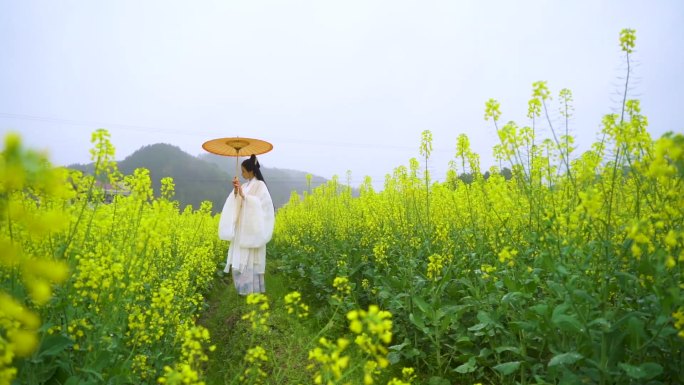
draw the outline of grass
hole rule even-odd
[[[269,332],[264,335],[255,335],[248,321],[241,319],[247,308],[245,298],[237,294],[230,274],[217,273],[213,287],[207,296],[208,307],[199,323],[208,328],[211,334],[212,344],[216,346],[216,350],[209,353],[209,361],[206,368],[206,384],[237,384],[239,376],[244,370],[243,364],[245,352],[250,348],[259,345],[266,350],[269,361],[262,368],[267,374],[264,384],[289,384],[310,383],[312,373],[306,369],[308,362],[308,352],[319,330],[314,320],[301,321],[287,313],[284,303],[284,296],[293,290],[288,287],[287,278],[277,267],[277,261],[269,261],[266,274],[266,294],[269,298],[270,310]]]

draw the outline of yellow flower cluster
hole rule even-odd
[[[174,281],[170,280],[162,282],[158,290],[152,294],[151,303],[147,303],[134,306],[129,310],[127,335],[132,338],[131,343],[135,346],[141,346],[159,341],[176,325],[180,325],[180,310],[174,300],[175,296]]]
[[[208,357],[204,350],[204,345],[210,343],[210,335],[208,330],[202,326],[192,326],[182,334],[182,343],[181,347],[182,351],[182,359],[194,367],[198,367],[204,362],[208,362]],[[213,351],[217,348],[213,345],[208,347],[209,351]]]
[[[343,259],[347,257],[345,254],[341,255],[340,254],[340,259],[338,259],[336,263],[339,270],[346,270],[347,268],[347,263],[345,259]]]
[[[373,256],[376,263],[380,266],[387,266],[388,262],[388,258],[387,254],[388,246],[387,242],[384,239],[379,242],[373,247]]]
[[[19,303],[12,297],[4,293],[0,293],[0,327],[4,334],[0,339],[0,378],[5,377],[11,380],[16,371],[11,365],[15,356],[22,357],[29,356],[37,346],[38,342],[36,331],[40,325],[40,321],[37,315]]]
[[[452,255],[455,245],[454,240],[450,233],[451,227],[445,222],[443,223],[438,223],[435,230],[433,242],[437,245],[439,249],[444,250],[446,255]]]
[[[149,309],[145,310],[143,306],[137,306],[129,310],[128,321],[128,331],[125,333],[132,346],[138,347],[152,343],[152,338],[148,330],[148,320],[151,314]]]
[[[349,281],[347,277],[335,277],[333,282],[333,286],[336,292],[332,297],[338,301],[341,302],[346,298],[351,295],[351,287]]]
[[[180,324],[180,316],[178,311],[174,302],[175,294],[174,282],[164,281],[157,292],[153,293],[151,301],[151,316],[149,324],[151,329],[155,331],[153,335],[153,340],[158,340],[162,338],[168,325],[176,325]]]
[[[311,370],[318,367],[314,375],[314,383],[318,385],[324,384],[327,385],[333,385],[338,383],[337,381],[342,378],[344,370],[348,368],[350,357],[342,354],[349,345],[350,341],[344,338],[339,338],[335,344],[323,337],[319,339],[319,346],[309,352],[309,360],[316,362],[309,365],[307,369]]]
[[[60,353],[72,366],[98,372],[106,382],[113,373],[131,373],[133,383],[149,382],[167,373],[167,380],[177,378],[192,381],[201,377],[200,364],[193,368],[186,362],[164,371],[146,358],[160,355],[190,362],[189,353],[202,360],[195,343],[184,336],[192,327],[203,304],[202,292],[210,283],[218,255],[225,255],[225,246],[216,239],[215,232],[218,218],[211,216],[211,204],[204,203],[197,212],[189,206],[180,214],[177,202],[169,201],[174,186],[171,179],[164,180],[164,199],[154,199],[149,172],[141,169],[123,179],[116,169],[114,149],[105,130],[99,130],[92,136],[95,148],[92,152],[96,176],[51,167],[43,155],[22,149],[17,136],[10,137],[0,159],[0,260],[0,375],[3,379],[17,377],[20,382],[28,378],[24,369],[35,365],[23,363],[16,358],[32,354],[40,339],[40,322],[33,307],[39,307],[46,320],[46,333],[70,338],[77,354]],[[105,191],[95,183],[103,178],[131,193],[105,197]],[[101,351],[109,351],[112,359],[104,368],[91,366],[95,362],[102,364]],[[58,298],[51,300],[54,284],[64,282],[69,277],[69,282],[57,292]],[[10,286],[13,293],[26,293],[26,298],[14,298],[6,293]],[[202,332],[191,340],[205,342]],[[130,360],[119,360],[115,357],[130,356]],[[12,368],[17,361],[23,366]]]
[[[684,232],[677,232],[674,230],[669,230],[665,236],[663,241],[666,246],[668,253],[666,260],[666,266],[668,269],[672,269],[676,266],[678,262],[680,263],[684,262],[684,247],[681,247],[684,236]],[[677,252],[677,248],[679,248],[679,252],[677,258],[674,257]]]
[[[578,194],[580,199],[580,203],[578,209],[584,210],[589,218],[596,218],[600,216],[603,203],[605,198],[601,192],[598,188],[593,187],[588,189],[585,191],[580,191]]]
[[[172,366],[164,366],[164,375],[158,379],[158,383],[171,384],[183,384],[204,385],[204,381],[201,381],[201,377],[202,369],[209,358],[205,350],[213,351],[217,348],[214,345],[206,347],[210,342],[209,330],[201,326],[196,326],[184,323],[179,328],[176,338],[181,346],[181,353],[179,362]],[[140,371],[142,378],[146,377],[149,370],[145,360],[141,362],[134,362],[134,368]]]
[[[91,143],[93,144],[93,148],[89,150],[91,155],[91,159],[94,163],[94,175],[107,175],[110,177],[114,177],[118,176],[116,162],[114,161],[115,153],[115,149],[110,140],[111,137],[108,131],[104,129],[97,129],[91,136]]]
[[[444,266],[445,257],[439,254],[434,254],[428,257],[429,262],[427,268],[427,276],[429,280],[436,281],[441,277],[442,270]]]
[[[180,362],[173,367],[169,366],[164,366],[164,375],[158,379],[158,383],[163,384],[181,384],[204,385],[204,381],[200,381],[201,368],[203,364],[208,361],[208,357],[204,350],[204,345],[210,343],[210,338],[208,330],[201,326],[191,326],[182,333],[178,334],[183,337],[177,338],[182,341]],[[210,346],[208,351],[214,351],[216,346]],[[139,365],[144,368],[146,365]]]
[[[370,305],[368,311],[362,310],[353,310],[348,313],[347,317],[350,322],[349,329],[356,335],[355,342],[362,350],[372,356],[380,368],[386,368],[389,363],[387,356],[388,351],[386,347],[391,341],[392,337],[392,323],[391,319],[392,315],[389,311],[381,311],[377,305]]]
[[[364,374],[363,377],[363,381],[364,385],[372,385],[374,382],[374,377],[378,375],[381,372],[378,368],[378,362],[371,360],[365,362],[363,369]]]
[[[93,329],[93,325],[85,318],[81,318],[79,319],[75,319],[70,321],[67,327],[67,335],[75,342],[74,349],[79,350],[81,349],[80,342],[84,341],[86,334]]]
[[[684,307],[680,307],[677,311],[678,312],[673,313],[672,315],[675,320],[674,324],[675,328],[679,330],[678,335],[679,337],[684,338]]]
[[[488,264],[482,264],[480,268],[480,272],[481,272],[483,278],[485,279],[489,278],[490,274],[491,274],[496,271],[496,267]],[[496,280],[496,277],[493,278]]]
[[[402,379],[394,378],[389,381],[387,385],[411,385],[413,381],[415,381],[416,377],[414,368],[410,367],[404,367],[402,370]]]
[[[101,313],[101,301],[112,301],[114,296],[113,292],[121,289],[125,289],[125,283],[119,279],[124,272],[122,257],[114,254],[111,250],[106,249],[105,245],[101,244],[96,247],[97,251],[75,256],[77,263],[73,287],[77,291],[72,293],[71,301],[81,304],[96,313]]]
[[[684,160],[684,150],[682,147],[682,139],[677,137],[665,136],[656,141],[653,160],[648,164],[647,175],[658,180],[659,182],[666,183],[670,182],[672,177],[676,176],[678,172],[677,164],[681,164]]]
[[[518,251],[507,246],[498,254],[498,258],[499,262],[507,265],[511,267],[515,265],[515,260],[513,259],[517,256],[518,252]]]
[[[53,284],[62,283],[68,278],[69,269],[65,263],[53,258],[52,237],[65,231],[68,226],[67,215],[64,205],[52,204],[56,201],[71,199],[74,193],[72,187],[66,180],[66,172],[62,169],[53,169],[43,154],[24,149],[18,134],[8,134],[5,139],[4,149],[0,157],[0,230],[0,278],[9,285],[0,287],[0,383],[10,383],[17,374],[17,369],[12,366],[15,357],[26,357],[32,354],[38,345],[38,329],[41,324],[39,317],[29,306],[45,307],[52,297]],[[20,300],[13,297],[5,289],[11,286],[16,291],[22,284],[31,300]]]
[[[363,278],[365,279],[362,279],[361,284],[362,288],[366,290],[370,289],[370,284],[368,279],[367,278]]]
[[[133,357],[132,364],[133,371],[139,374],[142,379],[148,379],[152,373],[152,369],[148,362],[148,356],[145,354],[137,354]]]
[[[287,294],[284,299],[285,304],[288,314],[295,314],[299,318],[304,318],[308,316],[309,306],[302,302],[302,301],[300,292],[295,291]]]
[[[248,320],[251,324],[253,330],[260,332],[268,332],[268,322],[270,314],[268,300],[267,296],[261,293],[252,293],[246,296],[246,302],[250,310],[242,316],[242,320]]]
[[[168,177],[166,177],[161,179],[161,195],[163,199],[165,199],[170,200],[173,196],[175,192],[175,186],[172,178]]]
[[[546,82],[534,82],[528,113],[532,127],[522,127],[513,122],[501,125],[500,104],[495,100],[487,100],[485,118],[493,121],[501,142],[494,151],[501,164],[482,176],[476,154],[471,151],[466,137],[458,137],[456,159],[452,162],[445,183],[425,183],[430,179],[417,160],[411,158],[410,167],[400,166],[385,177],[384,190],[377,192],[370,187],[362,187],[359,197],[349,200],[330,184],[324,189],[313,191],[294,204],[281,209],[274,239],[282,249],[298,248],[284,258],[283,268],[300,274],[308,290],[328,290],[320,282],[329,282],[339,276],[360,277],[359,287],[350,286],[351,295],[367,301],[373,283],[383,283],[383,294],[389,297],[413,294],[416,275],[426,275],[425,289],[448,294],[456,283],[442,284],[445,266],[464,273],[462,277],[477,289],[476,301],[487,305],[487,289],[535,289],[527,279],[533,279],[542,295],[537,302],[546,304],[551,282],[543,278],[550,273],[568,271],[557,279],[563,281],[573,277],[572,287],[602,300],[600,309],[607,317],[635,310],[630,302],[637,298],[650,312],[648,319],[663,319],[662,307],[646,304],[670,303],[678,310],[682,307],[681,267],[684,260],[684,233],[680,222],[684,212],[684,134],[666,134],[654,142],[646,130],[649,121],[641,114],[639,101],[624,100],[624,114],[607,114],[602,121],[601,140],[579,155],[572,137],[554,132],[552,137],[540,138],[536,119],[548,114],[552,94]],[[662,358],[663,350],[654,342],[635,353],[642,359]],[[339,245],[349,273],[333,269],[322,270],[319,266],[339,266],[339,257],[327,251],[330,245]],[[560,91],[561,117],[571,117],[572,94],[567,90]],[[633,50],[634,31],[625,30],[620,41],[626,52]],[[440,352],[425,362],[430,371],[443,370]],[[445,335],[432,330],[427,338],[437,344],[449,344]],[[409,329],[401,331],[401,339],[412,336],[418,324],[402,319]],[[335,296],[347,292],[342,280],[333,284]],[[423,264],[416,256],[428,256],[425,270],[414,271]],[[316,242],[312,242],[311,229],[330,229],[322,234],[316,230]],[[683,326],[681,311],[677,310],[675,325]],[[636,286],[623,277],[638,277]],[[572,333],[561,329],[565,342]],[[473,377],[484,383],[494,377]],[[499,280],[507,281],[505,286],[491,285]],[[313,250],[301,252],[304,244]],[[426,168],[429,150],[425,146]],[[520,322],[528,315],[518,314]],[[446,260],[452,254],[460,257]]]
[[[633,241],[631,248],[632,253],[637,260],[641,258],[644,252],[651,253],[656,250],[652,240],[655,234],[655,226],[650,222],[642,220],[640,221],[635,221],[629,229],[628,235]]]
[[[205,385],[205,382],[199,379],[199,373],[188,364],[186,363],[181,363],[174,368],[167,366],[164,367],[164,375],[158,379],[158,384],[175,385]]]
[[[268,358],[265,350],[260,346],[255,346],[254,348],[250,348],[246,353],[244,359],[248,364],[248,366],[240,377],[240,382],[251,385],[262,384],[264,379],[267,378],[267,374],[263,369],[263,363],[268,362]]]

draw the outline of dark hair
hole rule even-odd
[[[255,155],[253,153],[250,157],[242,162],[242,167],[244,167],[246,171],[251,172],[253,172],[257,179],[263,181],[264,181],[264,179],[260,170],[260,165]]]

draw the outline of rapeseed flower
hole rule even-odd
[[[445,257],[438,254],[434,254],[428,257],[429,262],[427,269],[427,275],[428,279],[435,281],[439,280],[441,276],[442,270],[444,266]]]
[[[675,320],[674,324],[675,328],[679,330],[678,335],[679,337],[684,338],[684,307],[680,307],[677,311],[672,314],[672,315]]]
[[[334,384],[343,377],[344,371],[348,368],[350,360],[349,356],[342,354],[349,345],[350,341],[344,338],[339,338],[334,344],[323,337],[319,339],[319,346],[309,351],[309,360],[314,362],[307,367],[309,370],[318,369],[314,374],[314,384]]]
[[[341,302],[347,297],[351,295],[351,287],[349,281],[347,277],[335,277],[333,282],[333,286],[336,290],[336,293],[332,297],[338,301]]]
[[[244,359],[248,364],[248,366],[240,377],[240,382],[251,385],[258,384],[262,384],[264,379],[267,377],[267,373],[263,369],[262,364],[269,361],[265,350],[260,346],[256,346],[247,350]]]
[[[391,342],[392,336],[392,328],[391,313],[387,311],[381,311],[377,305],[370,305],[368,311],[362,310],[352,310],[347,315],[349,322],[349,329],[356,335],[355,342],[363,351],[371,355],[376,361],[380,368],[384,368],[388,366],[389,362],[387,356],[388,351],[386,347]]]
[[[285,300],[285,304],[288,314],[295,314],[299,318],[304,318],[308,316],[309,307],[301,301],[301,293],[295,291],[286,295],[284,299]]]
[[[268,328],[267,324],[270,317],[268,300],[267,296],[261,293],[252,293],[246,296],[247,305],[250,310],[242,316],[242,320],[248,320],[251,324],[253,330],[261,332],[267,332]]]
[[[515,265],[515,259],[513,259],[517,256],[518,252],[518,251],[507,246],[498,254],[498,258],[499,262],[507,265],[511,267]]]

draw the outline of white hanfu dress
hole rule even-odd
[[[219,223],[219,238],[231,242],[228,250],[227,261],[224,272],[229,273],[232,267],[232,274],[235,286],[239,294],[243,295],[265,292],[264,276],[266,261],[266,245],[272,236],[274,225],[274,208],[271,197],[265,183],[255,178],[253,178],[241,186],[245,199],[238,194],[231,193],[225,202]]]

